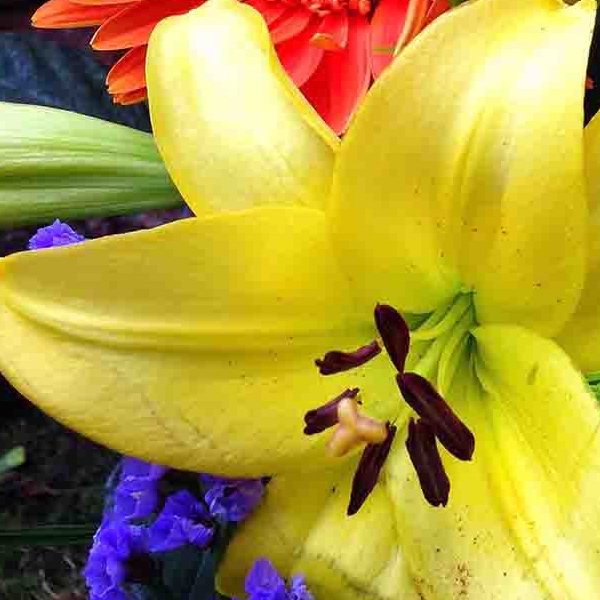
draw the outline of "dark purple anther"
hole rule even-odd
[[[374,314],[375,322],[389,356],[392,362],[399,373],[403,373],[406,359],[409,350],[410,336],[408,327],[399,312],[390,306],[383,304],[379,304],[375,307]]]
[[[348,516],[355,514],[360,508],[372,491],[378,480],[379,474],[389,453],[397,428],[387,423],[386,425],[388,433],[386,438],[381,444],[368,444],[365,448],[363,452],[353,479],[352,486],[351,496],[347,512]]]
[[[426,500],[433,506],[446,506],[449,497],[450,483],[444,468],[438,451],[434,432],[430,424],[420,418],[416,423],[412,417],[409,422],[408,435],[406,442],[406,448],[417,473],[422,491]]]
[[[473,435],[464,423],[457,417],[449,406],[426,379],[414,373],[406,373],[396,375],[397,383],[405,400],[420,417],[428,422],[435,435],[447,450],[457,458],[461,460],[470,460],[474,451],[475,440]]]
[[[337,397],[324,405],[316,409],[307,412],[304,417],[305,423],[304,433],[308,435],[319,433],[334,425],[338,422],[338,416],[337,409],[338,405],[343,399],[348,398],[353,399],[359,394],[359,388],[347,389]]]
[[[335,374],[355,368],[364,364],[379,354],[382,350],[375,339],[372,342],[352,352],[331,351],[326,353],[323,359],[316,359],[315,363],[319,368],[320,374],[325,375]]]

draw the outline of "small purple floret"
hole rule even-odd
[[[297,575],[292,578],[290,589],[288,596],[289,600],[314,600],[313,596],[308,589],[305,583],[303,575]]]
[[[271,562],[265,559],[258,559],[246,577],[245,586],[245,591],[249,596],[249,600],[288,600],[288,595],[284,579],[279,574]]]
[[[168,497],[164,507],[154,523],[149,527],[149,545],[150,551],[155,552],[172,550],[188,544],[204,547],[212,540],[213,530],[210,520],[210,516],[203,504],[199,502],[188,490],[183,490]]]
[[[77,233],[68,225],[56,219],[51,225],[38,229],[37,233],[29,239],[28,249],[32,250],[36,250],[61,246],[65,246],[85,241],[85,237]]]
[[[248,573],[245,582],[245,590],[249,597],[249,600],[315,600],[305,584],[303,575],[297,575],[293,577],[289,588],[286,587],[286,582],[279,574],[272,563],[264,557],[257,560]]]
[[[158,483],[168,469],[160,465],[155,465],[135,458],[125,457],[121,462],[121,468],[119,482],[114,491],[112,517],[122,521],[137,519],[146,519],[154,512],[159,502]]]
[[[161,465],[152,464],[136,458],[130,457],[124,457],[121,463],[121,480],[123,481],[131,479],[143,479],[156,481],[162,478],[168,470],[168,468]]]
[[[223,520],[237,522],[244,520],[260,503],[264,490],[264,485],[261,479],[232,479],[205,474],[201,474],[200,478],[205,488],[205,500],[213,517]]]
[[[128,571],[127,562],[138,555],[142,555],[148,553],[148,542],[146,532],[144,528],[122,523],[115,523],[105,520],[95,535],[93,545],[84,572],[86,583],[90,590],[90,600],[96,600],[102,598],[106,600],[129,600],[130,596],[126,592],[123,586],[127,579]]]

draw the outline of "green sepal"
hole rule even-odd
[[[0,103],[0,230],[24,225],[49,223],[55,219],[74,219],[135,213],[151,209],[179,207],[183,200],[169,177],[151,135],[140,131],[84,115],[46,107],[6,103]]]

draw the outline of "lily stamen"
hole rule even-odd
[[[432,506],[447,505],[450,488],[450,482],[443,466],[437,447],[434,431],[430,424],[421,418],[416,421],[410,418],[408,429],[408,436],[406,440],[406,448],[417,473],[420,485],[426,499]]]
[[[473,435],[463,422],[459,419],[449,406],[426,379],[415,373],[397,374],[396,379],[402,395],[409,406],[424,420],[428,423],[435,435],[448,451],[457,458],[461,460],[471,460],[474,450],[475,440]]]
[[[327,375],[334,374],[353,369],[362,365],[369,361],[381,352],[381,348],[376,340],[374,340],[368,344],[359,348],[354,352],[331,351],[326,353],[323,359],[316,359],[315,363],[318,368],[321,375]]]
[[[378,480],[379,474],[386,460],[392,445],[397,428],[386,422],[386,436],[383,442],[378,444],[368,444],[364,450],[353,478],[351,496],[347,512],[348,516],[355,514],[360,508],[373,489]]]
[[[374,311],[374,317],[377,328],[381,336],[390,359],[399,373],[403,372],[407,355],[409,350],[410,336],[408,326],[398,311],[389,305],[381,304],[377,304]]]

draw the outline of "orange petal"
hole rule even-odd
[[[247,4],[251,6],[261,14],[268,26],[281,16],[289,7],[284,2],[274,2],[271,0],[247,0]]]
[[[302,6],[288,10],[270,25],[271,40],[275,45],[292,38],[302,32],[309,23],[313,14],[312,12]]]
[[[347,127],[351,117],[368,89],[371,79],[371,62],[369,24],[367,18],[361,15],[348,15],[348,41],[345,49],[337,52],[325,52],[320,64],[313,75],[302,88],[302,92],[322,117],[337,134],[341,134]]]
[[[430,7],[427,13],[425,20],[423,24],[423,28],[428,25],[439,16],[445,12],[450,9],[450,5],[449,0],[434,0]]]
[[[73,4],[88,5],[97,5],[118,4],[130,4],[140,0],[70,0]]]
[[[147,44],[150,34],[157,23],[168,16],[184,14],[203,4],[204,0],[140,0],[105,22],[97,31],[91,41],[92,47],[98,50],[116,50],[129,48]]]
[[[396,52],[404,47],[423,29],[425,20],[430,6],[430,0],[409,0],[409,3],[404,30],[397,42]]]
[[[348,36],[348,16],[347,11],[340,11],[331,13],[323,18],[318,31],[311,39],[311,43],[325,50],[336,51],[342,50],[346,47]]]
[[[75,3],[69,0],[50,0],[41,6],[32,16],[32,23],[35,27],[44,28],[59,28],[97,26],[124,10],[124,6],[129,6],[135,4],[131,2],[125,3],[104,3],[101,5],[92,5],[88,6]]]
[[[294,37],[279,44],[276,48],[280,61],[288,74],[291,78],[297,87],[302,86],[313,74],[317,68],[323,56],[324,51],[320,48],[310,43],[311,40],[318,30],[321,19],[314,15],[308,26],[299,34]]]
[[[147,91],[146,86],[137,90],[133,90],[122,94],[117,94],[113,96],[113,102],[117,104],[128,105],[137,103],[146,99],[147,97]]]
[[[396,44],[405,26],[410,0],[382,0],[377,6],[374,12],[371,23],[371,44],[373,77],[376,79],[392,60]]]
[[[113,95],[119,95],[138,90],[146,86],[145,75],[145,62],[147,50],[147,46],[145,45],[131,49],[113,65],[108,74],[106,80],[109,92]]]

